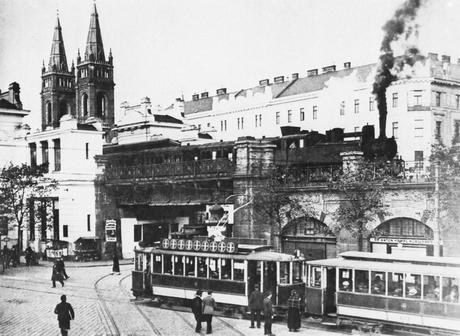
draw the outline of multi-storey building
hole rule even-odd
[[[184,114],[187,122],[198,125],[203,129],[214,129],[216,139],[233,140],[240,136],[252,135],[257,137],[281,135],[280,126],[299,126],[303,129],[323,132],[333,127],[343,128],[347,132],[355,132],[367,124],[375,125],[379,133],[379,112],[372,92],[376,69],[376,64],[352,67],[348,61],[341,70],[334,65],[323,67],[321,72],[316,69],[307,70],[307,77],[300,77],[297,72],[289,76],[275,76],[273,83],[268,79],[261,80],[256,87],[229,92],[224,88],[217,90],[216,95],[210,96],[208,92],[193,95],[192,100],[185,102]],[[398,143],[398,153],[407,161],[422,161],[429,156],[432,144],[441,139],[446,146],[459,141],[460,127],[460,64],[451,63],[450,57],[444,55],[438,61],[438,55],[430,53],[428,57],[420,57],[413,67],[405,69],[386,91],[388,111],[385,134],[390,137],[394,136]]]
[[[54,32],[50,58],[47,67],[42,67],[42,89],[41,93],[42,105],[42,131],[27,136],[31,165],[47,163],[49,170],[47,176],[58,181],[58,188],[48,197],[30,201],[31,210],[25,244],[31,243],[37,251],[43,251],[46,244],[60,242],[64,254],[72,254],[74,242],[81,237],[99,238],[96,226],[95,194],[94,181],[97,168],[94,157],[102,153],[105,130],[112,126],[114,121],[114,107],[113,58],[111,52],[107,60],[104,51],[96,6],[94,5],[91,17],[84,58],[78,54],[76,70],[73,62],[69,71],[67,62],[61,25],[58,17]],[[38,220],[34,215],[39,211],[49,212],[49,216],[41,216]]]

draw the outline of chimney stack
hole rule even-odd
[[[209,96],[209,93],[208,92],[205,92],[201,93],[201,99],[206,98],[210,97]]]
[[[225,95],[227,93],[227,89],[225,88],[221,88],[216,90],[217,95]]]
[[[336,67],[335,65],[332,65],[328,66],[322,68],[323,73],[333,72],[336,71]]]
[[[199,99],[199,94],[193,94],[192,97],[193,102],[194,101],[198,101]]]
[[[318,69],[311,69],[307,71],[307,77],[317,76],[318,74]]]
[[[451,59],[451,57],[447,55],[442,55],[442,62],[445,63],[450,63]]]
[[[344,69],[350,69],[351,67],[351,62],[345,62],[344,65]]]
[[[269,83],[269,79],[264,79],[259,81],[259,86],[267,86],[271,83]]]
[[[428,53],[428,57],[433,61],[438,61],[438,54],[436,53],[430,53],[432,52]]]
[[[297,73],[293,73],[292,76],[292,80],[297,80],[299,78],[299,74]]]
[[[283,83],[284,81],[284,76],[278,76],[274,78],[274,83]]]

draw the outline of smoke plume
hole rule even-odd
[[[397,75],[403,68],[407,64],[411,66],[415,63],[415,57],[419,54],[419,50],[415,47],[408,48],[403,56],[395,59],[391,44],[402,39],[407,40],[413,34],[418,34],[417,29],[411,26],[417,14],[418,10],[425,0],[406,0],[396,11],[394,15],[382,28],[384,32],[384,37],[381,44],[379,62],[375,79],[373,86],[373,94],[375,94],[379,111],[379,117],[380,139],[386,138],[385,132],[387,111],[386,96],[386,90],[394,80],[398,79]]]

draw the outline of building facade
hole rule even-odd
[[[36,251],[43,252],[47,247],[65,255],[73,255],[75,241],[80,238],[100,239],[96,225],[95,191],[94,185],[97,169],[94,157],[101,154],[107,129],[114,125],[114,107],[113,58],[111,54],[106,59],[104,51],[96,6],[94,4],[91,18],[85,52],[83,60],[78,54],[76,69],[73,63],[69,71],[65,50],[61,24],[58,18],[54,31],[50,58],[47,67],[42,67],[42,89],[41,93],[42,107],[42,131],[27,135],[27,139],[30,165],[48,164],[47,177],[57,180],[58,186],[48,197],[30,200],[30,216],[23,246],[32,245]]]

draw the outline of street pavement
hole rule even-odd
[[[104,261],[83,263],[75,262],[66,262],[67,273],[70,277],[62,288],[58,282],[56,288],[52,288],[51,275],[51,263],[41,261],[40,266],[8,268],[0,276],[0,335],[11,336],[56,336],[60,335],[54,308],[60,301],[60,295],[65,294],[75,310],[76,318],[71,323],[70,335],[94,336],[99,335],[120,335],[133,336],[156,335],[197,335],[194,331],[194,319],[191,313],[158,308],[135,300],[130,291],[130,273],[132,266],[131,261],[121,261],[121,274],[111,274],[111,262]],[[249,320],[213,317],[213,334],[225,336],[242,335],[254,336],[263,334],[263,323],[261,329],[249,329]],[[274,323],[272,332],[278,336],[297,335],[309,335],[316,336],[349,334],[343,331],[328,330],[311,323],[305,323],[299,333],[290,333],[284,323]],[[205,333],[205,322],[201,334]]]

